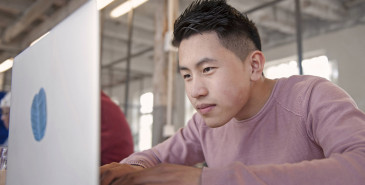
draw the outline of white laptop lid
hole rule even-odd
[[[89,1],[52,29],[47,35],[34,45],[25,50],[15,58],[12,73],[12,90],[7,176],[6,185],[99,185],[99,169],[100,161],[99,157],[100,117],[99,52],[99,15],[94,1]]]

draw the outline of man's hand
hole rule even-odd
[[[110,185],[142,185],[146,184],[163,185],[200,185],[202,169],[198,168],[180,165],[170,164],[160,164],[158,166],[141,170],[133,170],[129,172],[121,170],[120,172],[123,173],[115,180]],[[106,184],[101,184],[104,185]]]
[[[127,164],[122,164],[114,162],[113,163],[107,164],[100,167],[100,185],[108,185],[118,178],[128,173],[135,172],[140,170],[143,169],[142,167],[129,165]]]

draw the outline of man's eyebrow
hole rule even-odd
[[[178,67],[179,71],[188,71],[189,69],[187,67],[181,66],[179,65]]]
[[[195,66],[197,68],[201,66],[206,63],[210,63],[217,62],[217,60],[210,58],[204,57],[206,58],[203,58],[196,63]],[[188,70],[190,69],[184,66],[180,66],[179,64],[179,70],[181,71]]]

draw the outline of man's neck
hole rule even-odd
[[[244,120],[252,117],[258,113],[264,106],[265,104],[268,100],[272,92],[277,80],[273,80],[263,77],[258,81],[254,82],[251,84],[251,88],[250,97],[244,108],[244,110],[239,117],[236,117],[237,120]]]

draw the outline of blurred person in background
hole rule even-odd
[[[0,146],[7,146],[8,142],[9,125],[9,121],[10,105],[11,94],[12,93],[8,92],[3,97],[0,102],[1,114],[0,133]]]
[[[101,165],[107,164],[113,162],[118,162],[127,157],[134,152],[133,140],[130,128],[128,123],[124,115],[119,106],[118,106],[103,92],[101,92]]]

